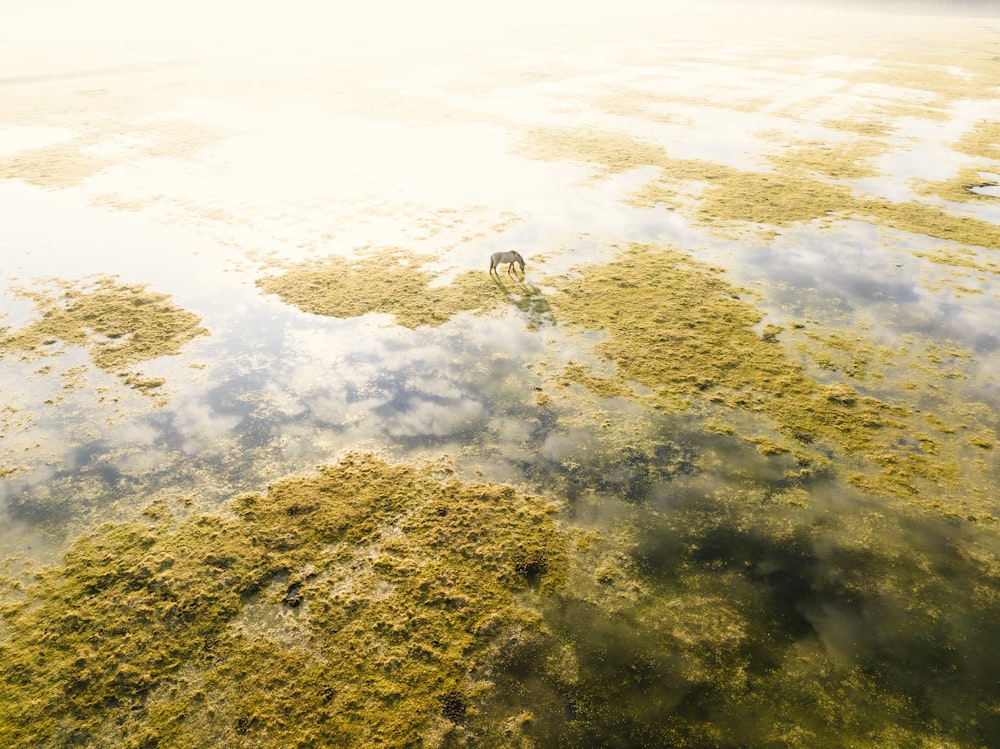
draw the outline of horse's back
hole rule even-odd
[[[523,259],[517,251],[502,251],[491,254],[491,258],[490,267],[491,271],[502,264],[509,264],[512,266],[516,263],[523,269],[525,264]]]

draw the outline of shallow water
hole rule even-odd
[[[988,745],[1000,732],[991,642],[997,619],[1000,353],[1000,248],[899,229],[885,203],[916,202],[998,226],[991,186],[959,205],[920,190],[949,180],[973,160],[983,175],[997,172],[998,145],[970,154],[961,139],[997,114],[995,88],[949,88],[984,75],[974,64],[993,49],[997,20],[902,18],[891,44],[921,54],[900,68],[842,16],[796,18],[747,38],[750,16],[710,25],[570,26],[510,38],[488,35],[354,53],[324,48],[129,67],[85,65],[0,83],[0,334],[21,331],[40,316],[30,293],[49,300],[105,275],[164,294],[206,328],[173,355],[144,358],[123,371],[99,367],[89,347],[57,339],[28,350],[0,348],[0,550],[5,600],[31,599],[34,575],[107,523],[145,522],[168,503],[177,519],[233,515],[231,499],[360,451],[438,467],[463,482],[506,483],[555,503],[568,558],[561,582],[549,583],[544,560],[518,561],[517,604],[533,616],[490,633],[461,682],[399,734],[353,735],[355,741],[498,746],[737,746]],[[863,445],[803,433],[767,387],[764,406],[734,407],[732,398],[658,382],[606,354],[619,329],[579,323],[564,298],[632,243],[672,248],[703,264],[759,316],[758,331],[813,388],[842,386],[893,409],[900,426],[872,428]],[[491,252],[514,247],[527,258],[526,279],[482,287],[499,307],[456,310],[440,326],[408,326],[398,303],[348,319],[304,312],[256,284],[299,263],[338,258],[343,264],[400,248],[416,255],[442,288],[486,267]],[[743,172],[786,171],[863,192],[866,215],[829,215],[787,224],[715,220],[709,198],[714,176],[677,178],[672,198],[649,205],[634,198],[646,185],[672,179],[669,165],[634,143],[663,149],[673,165],[709,164]],[[136,688],[133,724],[88,723],[84,733],[41,735],[45,746],[71,740],[103,746],[164,728],[155,711],[202,668],[193,656]],[[287,588],[287,575],[247,594],[232,627],[291,651],[305,646],[309,611],[267,602]],[[287,745],[287,728],[239,713],[220,696],[218,730],[205,712],[169,729],[174,742]],[[619,150],[553,158],[531,150],[532,136],[556,131],[620,133]],[[950,68],[923,56],[928,33],[973,50]],[[837,172],[837,147],[859,142],[873,149],[857,163],[874,173]],[[399,518],[354,551],[354,568],[369,575],[368,546],[404,535]],[[833,145],[827,162],[773,160],[815,141]],[[127,380],[134,373],[164,382],[145,391]],[[592,308],[615,319],[612,292]],[[395,709],[374,700],[373,725]],[[7,614],[9,638],[28,613]],[[333,565],[328,548],[306,566]],[[626,314],[628,283],[614,289]],[[92,543],[113,543],[106,525]],[[677,357],[666,343],[651,358]],[[918,94],[905,80],[930,79]]]

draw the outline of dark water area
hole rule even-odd
[[[618,570],[629,569],[643,591],[622,601],[621,578],[604,570],[598,599],[563,594],[545,603],[546,623],[577,653],[570,676],[537,678],[538,661],[560,659],[560,654],[535,643],[518,643],[503,670],[506,710],[530,709],[535,717],[530,734],[544,745],[655,746],[671,742],[700,746],[756,746],[762,737],[794,725],[818,746],[837,746],[863,734],[917,735],[929,729],[968,745],[988,745],[1000,729],[993,714],[1000,688],[990,642],[999,617],[991,589],[995,582],[996,534],[960,518],[943,519],[888,509],[830,478],[794,487],[811,497],[805,509],[782,499],[782,482],[768,481],[770,470],[741,455],[745,470],[648,482],[644,496],[637,496],[635,480],[624,494],[606,489],[613,500],[570,511],[602,527],[627,525],[628,544],[614,560]],[[676,642],[678,617],[695,641]],[[831,690],[843,701],[826,702]]]

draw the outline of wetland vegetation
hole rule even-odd
[[[197,316],[172,304],[168,295],[150,291],[142,286],[123,284],[110,277],[101,277],[74,284],[63,281],[56,284],[55,293],[24,289],[17,293],[33,302],[36,309],[34,320],[22,328],[2,331],[0,350],[31,359],[38,359],[58,353],[62,346],[80,346],[86,349],[93,364],[102,370],[120,376],[126,384],[144,392],[151,392],[165,383],[162,379],[146,378],[130,369],[144,361],[178,353],[186,343],[198,336],[208,334]]]
[[[889,37],[853,15],[798,16],[789,9],[778,23],[677,20],[679,27],[571,28],[565,40],[476,37],[484,49],[429,50],[416,67],[309,50],[244,61],[220,60],[52,77],[0,87],[0,197],[24,210],[0,235],[9,263],[0,270],[0,745],[14,747],[388,746],[473,747],[990,747],[1000,735],[1000,689],[992,639],[1000,623],[1000,410],[1000,208],[988,192],[1000,173],[996,72],[1000,19],[898,16]],[[524,279],[487,274],[489,254],[516,246],[528,261]],[[50,228],[25,218],[57,208],[68,224]]]

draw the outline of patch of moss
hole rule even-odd
[[[682,124],[690,124],[687,117],[671,112],[664,112],[663,107],[670,107],[675,108],[680,98],[678,95],[666,95],[647,90],[626,89],[626,90],[595,97],[593,103],[604,111],[618,116],[629,117],[638,116],[645,120],[677,125]]]
[[[784,454],[791,451],[789,447],[783,444],[780,444],[769,438],[764,436],[748,437],[746,441],[755,445],[761,454],[771,456]]]
[[[70,144],[58,144],[50,146],[23,151],[0,158],[0,177],[7,179],[19,179],[42,188],[63,188],[76,187],[88,178],[110,166],[108,159],[89,154],[78,145]]]
[[[671,158],[661,146],[637,140],[622,132],[537,130],[527,137],[523,153],[538,159],[569,159],[596,165],[597,177],[654,165],[662,170],[661,176],[638,189],[630,200],[637,205],[650,207],[677,198],[680,183],[692,181],[703,184],[695,212],[697,219],[709,226],[721,222],[783,226],[836,216],[857,218],[899,230],[992,249],[1000,249],[1000,227],[983,220],[950,214],[938,207],[912,201],[901,203],[861,195],[846,187],[826,181],[825,175],[845,177],[868,173],[867,158],[880,152],[875,146],[861,144],[829,152],[827,162],[816,148],[798,147],[772,159],[781,170],[776,172],[751,172],[700,160]],[[854,160],[844,160],[852,152]]]
[[[970,435],[969,440],[970,444],[985,449],[991,449],[994,445],[996,441],[996,435],[993,433],[984,431],[978,434]]]
[[[877,200],[862,200],[851,206],[851,212],[861,219],[872,219],[876,223],[900,230],[951,241],[962,244],[1000,250],[1000,226],[984,220],[953,215],[935,206],[915,202],[895,203]]]
[[[6,632],[0,646],[0,744],[11,747],[89,745],[194,747],[212,745],[270,747],[318,745],[411,746],[432,732],[460,733],[466,717],[490,687],[469,677],[512,631],[539,631],[538,615],[518,602],[523,591],[551,591],[565,574],[567,537],[553,523],[554,504],[501,486],[438,481],[428,470],[386,463],[370,456],[352,455],[312,476],[282,480],[263,494],[245,494],[232,502],[230,515],[196,515],[176,523],[160,510],[147,515],[148,521],[105,526],[73,545],[61,566],[44,571],[19,602],[2,609]],[[298,618],[298,624],[279,633],[242,621],[249,606],[254,620]]]
[[[117,128],[106,120],[106,112],[102,109],[100,128],[94,128],[88,133],[67,142],[18,151],[10,155],[0,156],[0,179],[19,179],[42,188],[70,188],[78,186],[91,177],[115,165],[119,160],[112,156],[101,154],[101,150],[117,137],[125,133],[131,138],[145,138],[146,142],[132,153],[130,157],[191,158],[205,148],[216,144],[230,133],[226,130],[202,123],[177,120],[159,120],[138,126],[133,122]],[[66,119],[66,112],[59,111],[62,120]]]
[[[807,342],[798,347],[804,354],[814,361],[820,369],[839,372],[848,377],[860,381],[882,379],[881,371],[892,357],[895,352],[885,347],[877,347],[854,332],[844,331],[834,331],[822,333],[810,331],[803,334]]]
[[[982,98],[988,93],[990,72],[987,66],[976,66],[973,56],[964,59],[965,71],[957,70],[953,60],[929,59],[917,53],[904,60],[881,59],[876,65],[847,74],[844,79],[852,86],[871,84],[892,87],[900,103],[906,103],[913,107],[922,104],[927,107],[942,108],[950,102],[964,98]],[[975,67],[983,68],[976,72]],[[915,52],[908,47],[908,52]]]
[[[352,261],[334,257],[295,265],[281,273],[259,279],[257,285],[264,293],[275,294],[285,302],[309,313],[346,318],[377,312],[392,314],[398,324],[411,328],[441,325],[460,311],[490,311],[511,300],[506,281],[496,282],[486,271],[469,271],[458,276],[447,286],[430,286],[436,275],[421,269],[421,264],[432,259],[399,250],[393,250]]]
[[[668,160],[664,149],[660,146],[637,140],[625,134],[612,131],[537,129],[527,134],[522,145],[522,153],[529,157],[547,161],[556,160],[573,160],[585,162],[596,166],[598,175],[618,174],[638,168],[654,165],[664,165]]]
[[[962,170],[954,177],[946,181],[929,183],[922,186],[920,191],[924,194],[935,195],[949,201],[960,202],[984,202],[997,199],[985,194],[974,192],[972,188],[997,187],[999,183],[995,180],[987,179],[980,175],[985,169],[969,167]]]
[[[845,143],[836,143],[811,141],[787,144],[787,149],[780,154],[771,157],[771,161],[781,170],[811,174],[833,180],[850,180],[873,176],[879,173],[869,162],[871,158],[885,152],[887,146],[880,140],[869,138],[849,140]],[[867,135],[876,135],[869,131]]]
[[[806,222],[844,211],[851,202],[851,194],[848,189],[796,173],[744,172],[733,170],[720,179],[712,181],[706,189],[698,213],[699,220],[708,225],[718,220],[784,226]],[[641,204],[642,192],[635,197]]]
[[[571,361],[564,369],[562,375],[558,381],[563,386],[573,383],[581,385],[594,395],[605,398],[611,398],[630,394],[632,390],[616,379],[596,376],[590,373],[583,365]]]
[[[197,315],[173,305],[169,295],[150,291],[146,286],[123,284],[112,277],[105,276],[84,283],[63,285],[62,293],[21,292],[37,306],[38,318],[24,327],[0,336],[0,352],[19,352],[29,357],[46,355],[57,342],[85,347],[93,363],[103,370],[120,376],[130,385],[145,393],[164,384],[161,379],[145,378],[129,370],[137,364],[162,356],[177,354],[185,344],[199,336],[208,334]]]
[[[871,117],[833,119],[825,121],[823,125],[832,129],[853,133],[857,135],[872,138],[884,138],[890,135],[892,130],[883,118]]]
[[[597,351],[615,363],[619,379],[637,381],[652,389],[659,401],[681,407],[687,402],[703,400],[768,416],[789,441],[787,445],[770,444],[769,452],[808,446],[813,452],[821,443],[862,459],[866,466],[864,487],[875,494],[912,496],[915,483],[955,481],[955,469],[912,447],[908,434],[915,414],[906,406],[890,404],[862,394],[846,384],[824,385],[811,379],[774,338],[763,337],[756,331],[763,316],[717,273],[680,252],[668,248],[635,244],[625,247],[613,263],[589,267],[571,281],[563,280],[551,302],[563,322],[610,332],[609,340],[597,344]]]
[[[977,123],[973,128],[962,135],[955,145],[956,150],[974,157],[1000,162],[1000,122],[993,120],[984,120]]]
[[[846,188],[796,174],[772,174],[753,172],[732,172],[726,178],[712,182],[704,194],[698,215],[702,221],[709,224],[717,220],[770,224],[782,226],[835,216],[857,218],[890,228],[973,246],[1000,249],[1000,228],[988,221],[950,214],[938,207],[912,201],[900,203],[861,196]],[[649,193],[641,191],[635,197],[641,204]]]
[[[928,260],[935,263],[952,267],[967,268],[982,273],[1000,274],[1000,263],[992,261],[987,257],[979,257],[971,249],[959,247],[940,247],[927,250],[918,250],[911,252],[914,256]]]

